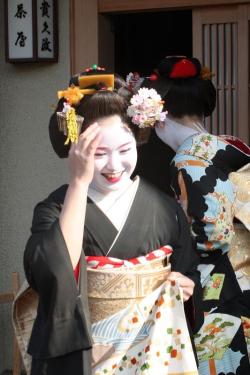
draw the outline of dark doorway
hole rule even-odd
[[[143,76],[148,76],[157,66],[159,62],[164,56],[171,55],[181,55],[192,56],[192,10],[186,10],[184,11],[170,11],[122,14],[112,16],[115,38],[115,71],[125,78],[128,73],[137,71]],[[170,182],[170,163],[175,153],[157,137],[154,130],[152,130],[148,143],[143,145],[138,148],[138,161],[135,173],[145,178],[162,190],[171,195]]]
[[[122,14],[112,16],[115,36],[115,71],[125,77],[129,71],[137,71],[144,75],[150,73],[157,65],[160,59],[167,55],[174,55],[179,54],[188,56],[192,55],[192,10],[187,10],[183,11],[170,11]]]

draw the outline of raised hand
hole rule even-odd
[[[78,182],[88,184],[92,181],[94,172],[94,157],[96,149],[100,141],[101,136],[100,133],[100,128],[97,123],[92,124],[80,135],[77,143],[72,143],[69,153],[69,164],[70,178],[70,182]]]
[[[82,244],[86,209],[87,195],[89,184],[92,181],[94,173],[94,157],[96,148],[100,141],[100,127],[95,123],[87,128],[80,136],[77,144],[72,144],[69,154],[69,163],[70,179],[69,184],[62,209],[59,219],[60,226],[65,240],[74,270],[79,261],[82,249]]]

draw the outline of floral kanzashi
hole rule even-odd
[[[164,101],[162,101],[161,96],[154,89],[142,88],[138,90],[138,93],[133,96],[130,101],[131,105],[128,107],[127,112],[128,116],[132,118],[132,122],[140,127],[140,128],[153,127],[157,121],[164,121],[166,117],[167,111],[163,112],[163,107]]]

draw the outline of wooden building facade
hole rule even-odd
[[[212,117],[206,124],[209,130],[216,134],[232,134],[238,136],[249,144],[250,138],[250,115],[249,111],[250,97],[250,39],[250,1],[236,0],[198,0],[194,1],[184,0],[71,0],[70,15],[71,72],[75,73],[96,62],[108,68],[117,70],[117,61],[132,61],[131,58],[136,59],[136,49],[130,48],[136,44],[144,45],[146,49],[144,60],[151,57],[152,46],[165,44],[167,53],[170,41],[179,45],[179,50],[173,53],[187,51],[201,60],[204,65],[209,66],[214,74],[213,81],[217,89],[217,107]],[[164,18],[166,20],[165,27],[166,33],[160,29],[159,34],[154,36],[154,42],[150,41],[147,36],[148,29],[152,35],[159,23],[164,25]],[[136,16],[144,14],[147,18],[146,27],[136,21]],[[124,33],[123,39],[115,34],[119,26]],[[186,39],[189,34],[191,38],[188,49]],[[136,38],[137,33],[142,31],[141,37]],[[122,57],[117,53],[118,49],[122,51]],[[127,33],[133,28],[132,34]],[[190,21],[190,28],[188,24],[188,17]],[[132,69],[129,63],[127,68]],[[182,14],[182,18],[177,17]]]

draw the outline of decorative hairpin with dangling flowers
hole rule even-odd
[[[81,99],[86,95],[91,95],[98,91],[94,88],[88,88],[96,85],[102,83],[104,86],[100,89],[111,90],[111,92],[114,88],[114,74],[103,74],[105,68],[100,67],[95,64],[91,67],[85,69],[85,73],[92,73],[89,75],[84,75],[84,74],[77,76],[76,86],[73,84],[65,90],[61,91],[58,91],[58,99],[64,98],[67,101],[63,104],[64,106],[62,111],[57,113],[58,126],[60,131],[62,131],[67,138],[65,142],[65,146],[70,143],[68,142],[77,143],[81,129],[84,118],[81,116],[76,114],[75,108],[72,106],[78,105]],[[96,72],[99,74],[92,74]]]
[[[133,95],[130,101],[131,105],[128,107],[127,112],[128,116],[131,117],[132,122],[140,128],[154,127],[155,123],[158,121],[164,121],[166,117],[167,111],[163,112],[163,108],[164,102],[161,97],[156,91],[155,89],[149,89],[144,87],[139,89],[137,94]]]
[[[62,112],[57,112],[57,118],[59,130],[63,132],[67,137],[67,138],[64,144],[66,145],[70,142],[77,143],[81,128],[84,119],[82,116],[76,115],[75,108],[71,105],[77,105],[84,95],[80,92],[82,91],[78,88],[73,85],[66,90],[62,91],[58,91],[58,98],[65,98],[66,102],[63,103],[64,108],[63,108]]]

